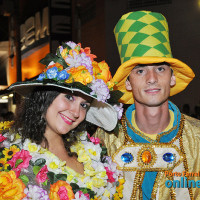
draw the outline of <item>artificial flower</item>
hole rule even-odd
[[[8,138],[4,137],[1,133],[0,136],[0,142],[2,142]]]
[[[107,86],[103,80],[101,79],[95,79],[97,80],[93,81],[91,86],[90,87],[92,90],[93,91],[89,94],[94,95],[98,96],[97,97],[98,102],[99,101],[106,102],[106,100],[110,98],[109,90]]]
[[[48,169],[46,164],[44,167],[42,167],[36,176],[36,178],[38,182],[38,183],[42,183],[46,181],[48,179],[47,175]]]
[[[57,77],[58,73],[58,68],[56,67],[51,67],[53,68],[49,68],[46,73],[47,75],[48,80],[49,79],[53,79]]]
[[[102,72],[98,73],[97,72],[96,79],[100,79],[104,80],[105,84],[106,83],[110,80],[111,80],[112,76],[111,77],[111,72],[110,72],[108,64],[104,61],[102,61],[98,63],[98,65],[101,71]]]
[[[116,111],[117,111],[118,115],[118,119],[122,119],[121,118],[123,114],[123,105],[121,102],[119,105],[115,105],[113,106]]]
[[[65,182],[67,181],[58,180],[60,181],[58,181],[52,185],[50,187],[50,191],[49,198],[53,200],[70,200],[74,199],[75,195],[74,194],[71,186],[67,183]]]
[[[15,200],[20,200],[22,199],[27,195],[24,193],[25,185],[21,180],[22,179],[17,178],[14,171],[10,170],[12,171],[6,172],[4,171],[0,172],[0,200],[6,200],[10,199]]]
[[[2,169],[8,169],[6,168],[10,165],[8,164],[7,163],[7,159],[5,158],[0,158],[0,171],[4,170]]]
[[[22,200],[50,200],[48,195],[47,191],[40,187],[36,185],[28,185],[28,189],[27,187],[24,191],[27,196]]]
[[[92,82],[93,78],[92,76],[86,68],[85,66],[80,66],[76,68],[74,67],[67,71],[67,73],[71,74],[71,76],[68,80],[64,81],[68,83],[75,82],[79,82],[85,85],[87,85],[87,84]]]
[[[29,160],[30,161],[32,157],[29,152],[23,149],[22,150],[18,152],[13,156],[11,160],[8,161],[8,164],[10,164],[13,170],[17,172],[21,172],[19,171],[23,168],[28,168],[29,164]],[[17,162],[19,162],[18,166],[17,163]]]
[[[13,157],[16,153],[20,151],[20,150],[16,145],[12,145],[12,147],[11,145],[9,149],[7,148],[5,148],[2,152],[6,159],[9,159]]]

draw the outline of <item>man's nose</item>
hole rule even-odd
[[[149,70],[147,74],[146,80],[147,84],[152,84],[157,83],[157,73],[153,70]]]

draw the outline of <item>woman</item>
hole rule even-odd
[[[37,80],[15,83],[8,88],[24,96],[23,102],[17,111],[15,123],[8,133],[0,136],[1,147],[0,166],[1,170],[0,175],[0,195],[2,199],[35,199],[39,200],[48,199],[68,200],[73,199],[118,199],[122,198],[123,179],[120,177],[120,173],[109,157],[104,156],[105,152],[101,147],[98,138],[90,137],[84,130],[87,121],[110,131],[116,127],[118,115],[115,109],[111,104],[116,103],[121,94],[116,91],[112,91],[114,84],[111,80],[111,76],[108,65],[103,61],[99,63],[93,60],[96,56],[90,53],[90,48],[83,49],[80,44],[76,44],[72,42],[68,42],[63,44],[58,49],[56,55],[49,54],[40,62],[46,65],[44,71],[38,76]]]

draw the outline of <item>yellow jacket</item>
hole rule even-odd
[[[200,200],[200,120],[184,115],[182,115],[184,119],[182,129],[179,133],[176,138],[169,143],[165,144],[158,143],[142,144],[135,144],[130,141],[131,140],[123,130],[123,126],[120,126],[118,137],[112,133],[105,133],[102,129],[98,129],[95,136],[100,138],[103,142],[107,148],[108,154],[112,156],[113,160],[118,164],[118,168],[124,171],[125,178],[124,195],[124,200],[135,199],[141,199],[141,184],[144,173],[145,170],[150,171],[154,171],[154,169],[158,172],[153,189],[151,197],[153,199],[171,200],[169,199],[186,200],[191,199]],[[146,149],[144,148],[148,148],[152,150],[152,161],[151,165],[148,169],[143,166],[139,162],[141,149]],[[174,154],[176,154],[176,160],[174,165],[168,165],[164,166],[159,159],[160,152],[166,152],[169,150],[174,151]],[[121,157],[122,153],[126,152],[129,151],[134,155],[135,159],[132,163],[126,165],[121,161]],[[186,180],[190,180],[190,184],[196,187],[187,189]],[[173,180],[177,185],[173,186],[169,188],[165,185],[168,184],[173,183]],[[178,189],[178,181],[180,185]]]

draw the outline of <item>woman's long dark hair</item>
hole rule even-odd
[[[45,118],[47,110],[54,100],[62,91],[61,91],[56,88],[50,87],[51,88],[45,87],[39,87],[36,89],[23,99],[22,100],[16,111],[14,129],[15,131],[19,131],[22,136],[22,141],[24,141],[28,138],[29,139],[37,144],[41,144],[44,140],[45,144],[45,145],[48,149],[48,142],[44,135],[46,127],[46,122]],[[84,129],[86,125],[85,121],[84,121],[75,129],[71,131],[64,135],[63,134],[63,139],[65,146],[66,149],[69,155],[73,155],[70,150],[70,148],[77,140],[76,136],[77,134],[76,133],[83,130]]]

